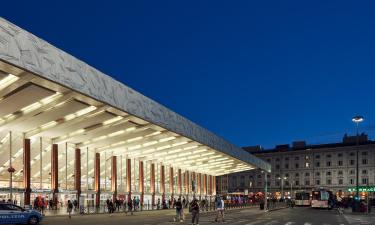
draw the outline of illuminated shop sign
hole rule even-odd
[[[359,188],[359,192],[375,192],[375,186],[360,186]],[[354,192],[356,191],[356,187],[351,187],[349,188],[348,189],[349,192]]]

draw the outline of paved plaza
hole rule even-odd
[[[296,208],[292,209],[288,208],[278,210],[266,213],[255,208],[251,208],[249,209],[241,209],[231,210],[226,213],[226,221],[221,224],[240,225],[350,225],[371,224],[375,224],[375,216],[340,214],[335,210],[320,210],[308,208]],[[73,216],[71,220],[64,216],[48,217],[43,221],[42,225],[55,225],[66,224],[73,225],[77,224],[82,225],[97,224],[104,225],[109,224],[114,225],[127,224],[131,225],[135,224],[148,225],[159,225],[190,224],[190,215],[187,216],[185,222],[173,222],[174,210],[162,210],[160,211],[140,212],[132,216],[120,213],[110,216],[107,214],[80,216]],[[200,225],[215,224],[214,219],[215,218],[214,213],[210,212],[201,214]]]

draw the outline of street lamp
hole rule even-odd
[[[359,133],[359,123],[363,122],[364,120],[364,118],[363,117],[358,115],[359,116],[354,116],[352,119],[353,122],[356,123],[356,191],[355,200],[356,202],[355,207],[355,211],[358,211],[359,209],[359,171]]]
[[[281,195],[282,199],[284,199],[284,194],[283,185],[283,181],[287,179],[286,177],[281,178],[281,177],[276,178],[280,180],[281,180],[281,193],[282,197]]]

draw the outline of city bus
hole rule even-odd
[[[295,205],[298,206],[310,206],[311,204],[310,193],[305,191],[299,191],[301,192],[296,192],[295,197]]]
[[[311,206],[313,208],[330,208],[330,206],[329,202],[332,198],[332,192],[328,190],[324,189],[318,189],[320,190],[316,190],[312,191],[312,195]]]

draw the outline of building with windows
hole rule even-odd
[[[375,183],[375,142],[369,140],[367,135],[363,134],[359,136],[359,147],[356,146],[356,136],[349,136],[345,135],[341,143],[324,144],[316,145],[308,145],[303,141],[293,142],[293,145],[279,145],[272,149],[264,149],[259,146],[249,147],[243,147],[248,152],[253,154],[271,164],[272,168],[272,173],[267,175],[268,191],[280,197],[283,191],[286,197],[298,190],[303,190],[310,191],[316,188],[323,187],[344,195],[350,195],[348,188],[356,186],[356,150],[359,149],[359,186],[373,186]],[[217,192],[224,193],[241,191],[258,192],[263,192],[265,187],[265,174],[258,170],[241,172],[223,176],[217,177]]]
[[[199,197],[209,197],[216,194],[215,176],[252,169],[261,169],[270,172],[270,164],[250,154],[156,102],[121,83],[41,39],[9,22],[0,17],[0,198],[13,198],[22,205],[30,205],[35,197],[41,196],[54,202],[64,202],[76,199],[85,204],[99,206],[107,199],[115,198],[129,199],[135,196],[140,199],[141,204],[155,205],[155,201],[182,195],[186,198]]]

